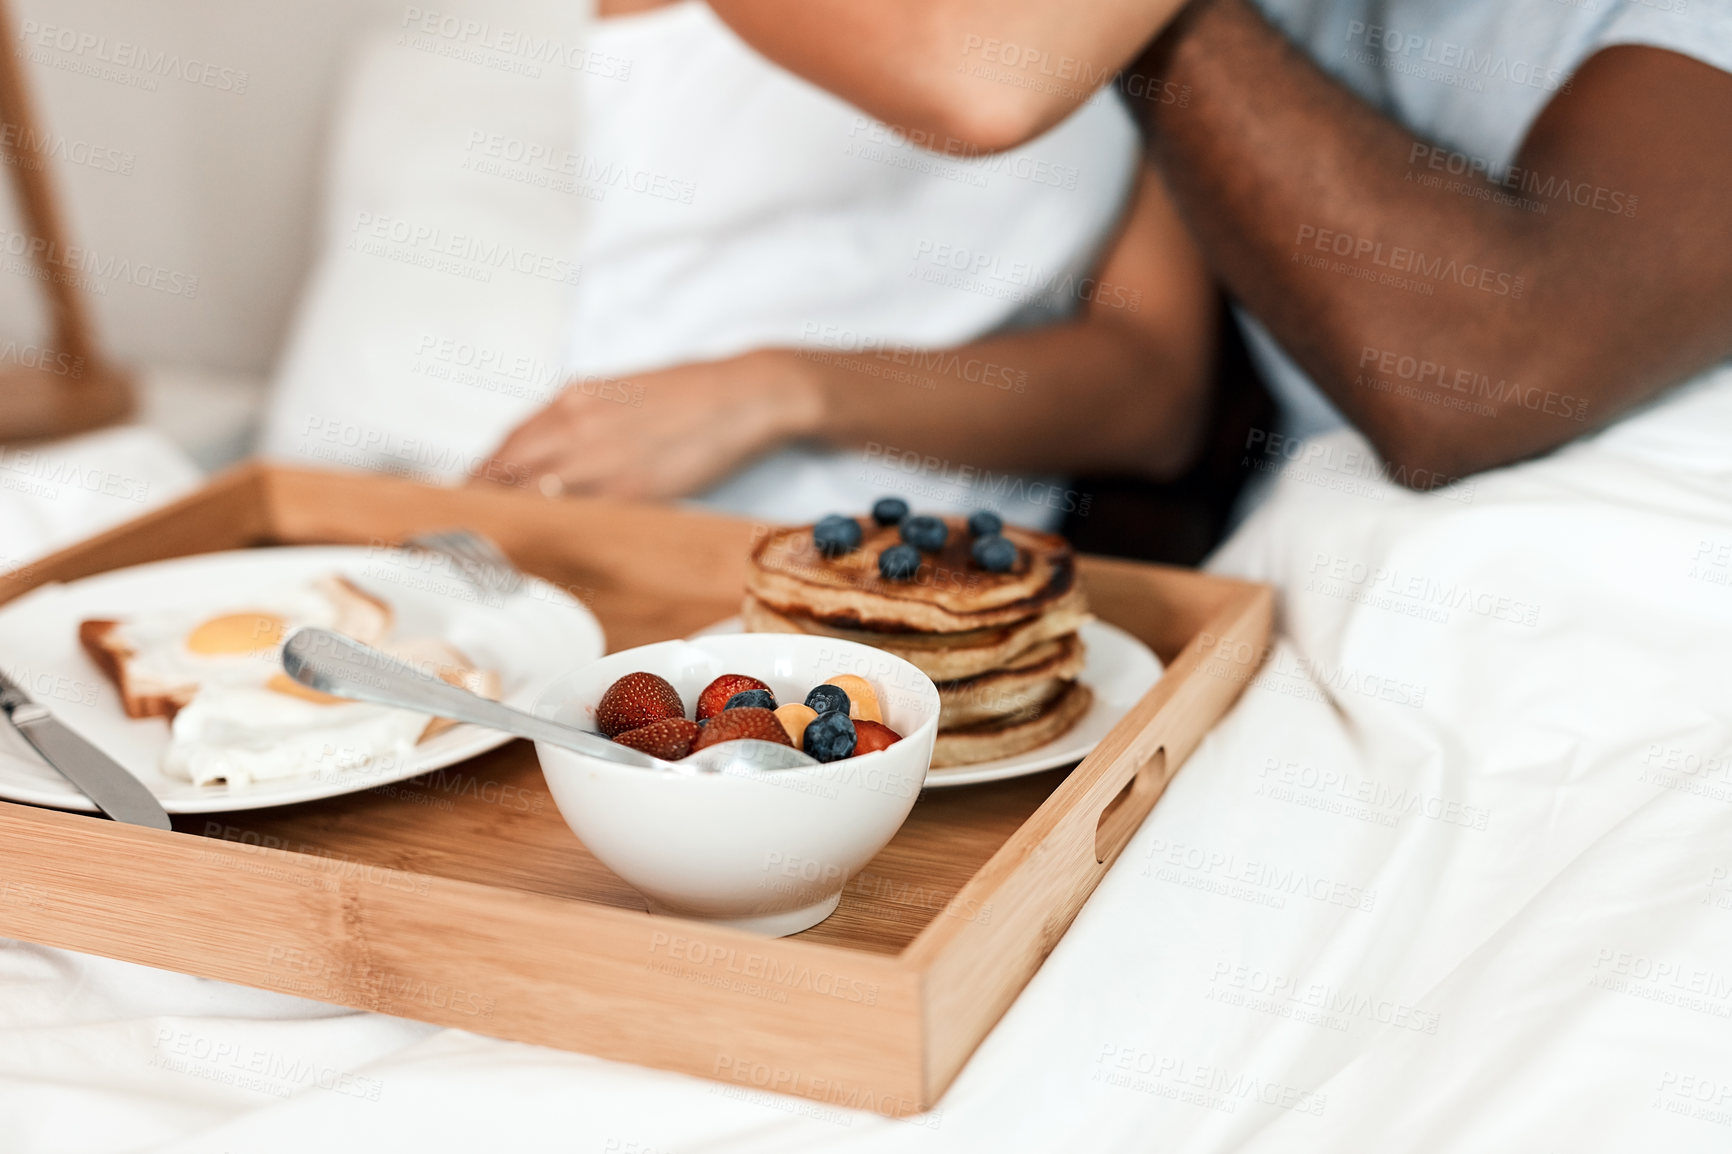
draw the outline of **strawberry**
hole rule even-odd
[[[663,678],[647,672],[633,672],[619,679],[605,692],[596,708],[597,726],[609,738],[662,720],[684,716],[684,706],[673,686]]]
[[[620,734],[613,739],[618,743],[668,761],[677,761],[692,753],[693,744],[702,731],[696,722],[682,717],[671,717]]]
[[[769,691],[769,686],[760,680],[743,674],[723,674],[710,683],[698,696],[696,710],[696,718],[701,721],[711,718],[723,712],[728,700],[736,694],[754,689]]]
[[[879,751],[888,747],[901,739],[901,735],[879,722],[867,720],[857,720],[855,723],[857,739],[854,755],[858,756]]]
[[[791,747],[787,731],[773,710],[755,707],[742,707],[720,713],[708,721],[692,746],[693,753],[727,741],[750,739],[768,741]]]

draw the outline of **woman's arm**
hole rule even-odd
[[[1217,300],[1202,260],[1152,171],[1143,171],[1130,210],[1096,276],[1076,283],[1086,302],[1074,320],[984,339],[950,350],[881,349],[853,354],[822,348],[772,349],[635,376],[630,391],[572,388],[512,433],[496,452],[493,475],[536,477],[547,492],[591,492],[642,498],[683,496],[700,491],[790,440],[807,439],[842,447],[891,445],[982,469],[1119,471],[1161,478],[1182,472],[1198,448],[1212,366]]]
[[[948,146],[995,152],[1021,144],[1061,121],[1120,71],[1182,6],[1185,0],[1091,0],[1087,3],[1015,0],[710,0],[711,7],[741,36],[770,59],[919,139],[923,133]]]
[[[834,445],[892,444],[988,469],[1113,471],[1160,479],[1178,475],[1190,464],[1199,445],[1214,352],[1216,297],[1205,266],[1156,175],[1145,168],[1135,190],[1133,204],[1094,278],[1077,284],[1086,301],[1076,318],[1054,325],[984,338],[958,349],[937,351],[881,350],[858,356],[828,356],[804,350],[805,371],[815,379],[821,401],[810,432]]]

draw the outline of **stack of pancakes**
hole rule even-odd
[[[1006,526],[1002,534],[1017,547],[1017,561],[1007,573],[988,572],[972,562],[966,522],[946,518],[950,535],[941,551],[926,554],[913,581],[891,581],[879,575],[878,554],[901,541],[898,530],[863,517],[861,547],[837,557],[825,557],[814,546],[811,527],[776,529],[757,544],[750,560],[743,614],[748,631],[808,633],[866,643],[908,660],[937,683],[942,709],[933,767],[959,766],[1015,755],[1043,745],[1070,729],[1089,708],[1092,692],[1076,680],[1084,666],[1084,647],[1076,631],[1089,616],[1070,547],[1060,537]]]

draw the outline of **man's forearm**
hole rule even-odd
[[[1420,433],[1441,441],[1438,431],[1414,425],[1450,418],[1358,384],[1367,350],[1507,376],[1524,372],[1507,351],[1508,336],[1526,323],[1534,272],[1514,231],[1521,226],[1470,202],[1446,203],[1406,178],[1414,139],[1320,72],[1242,0],[1205,0],[1182,18],[1184,31],[1156,49],[1154,64],[1196,93],[1188,107],[1148,106],[1164,173],[1219,274],[1343,411],[1390,456],[1405,456]],[[1474,270],[1474,288],[1427,278],[1424,272],[1435,263]],[[1480,270],[1490,270],[1490,292],[1477,287]]]
[[[1654,222],[1619,220],[1568,205],[1545,216],[1477,197],[1441,194],[1427,180],[1434,151],[1328,78],[1242,0],[1199,0],[1139,65],[1193,91],[1186,106],[1145,102],[1144,116],[1169,186],[1217,271],[1346,415],[1392,460],[1458,474],[1541,452],[1582,432],[1581,405],[1591,403],[1593,425],[1715,354],[1715,336],[1692,341],[1689,357],[1676,356],[1641,335],[1642,309],[1666,313],[1663,285],[1638,299],[1617,290],[1609,273],[1622,263],[1687,276]],[[1601,150],[1571,147],[1557,153],[1579,181]],[[1463,382],[1497,381],[1502,389],[1469,387],[1473,406],[1447,404]],[[1410,375],[1377,371],[1386,359],[1414,369]],[[1559,401],[1539,408],[1524,403],[1534,394]]]

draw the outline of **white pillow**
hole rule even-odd
[[[474,14],[408,8],[400,27],[358,53],[335,125],[321,253],[278,368],[261,447],[264,455],[328,467],[391,471],[430,481],[458,480],[476,467],[507,431],[544,403],[562,384],[560,339],[572,305],[585,200],[533,180],[533,167],[480,165],[477,141],[498,136],[562,152],[576,136],[578,77],[598,69],[625,70],[622,62],[599,59],[583,43],[589,15],[582,4],[523,1],[480,6]]]
[[[159,430],[136,426],[121,426],[51,442],[0,446],[0,576],[18,570],[47,553],[141,515],[194,489],[202,478],[196,465]]]

